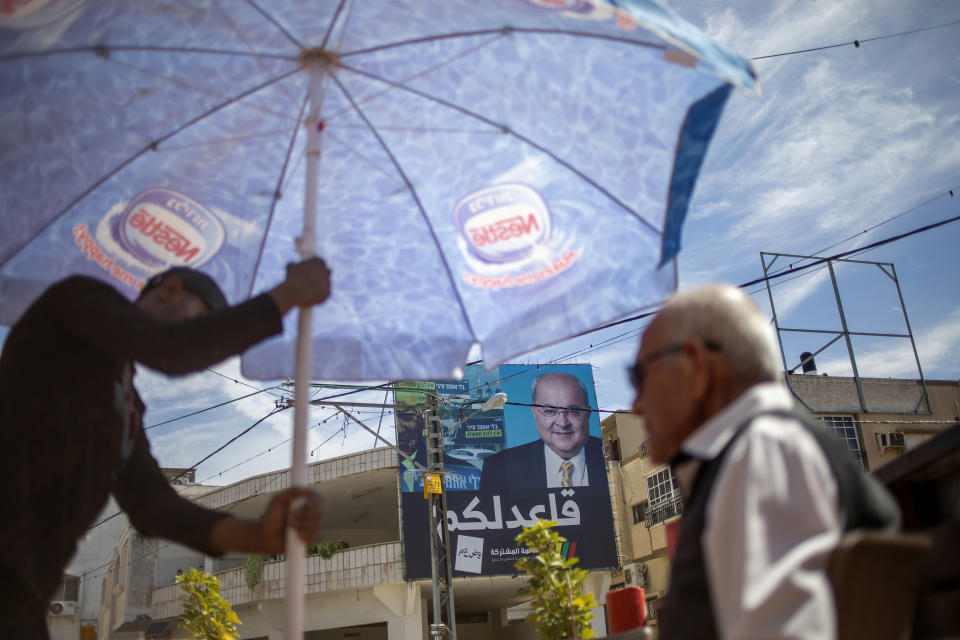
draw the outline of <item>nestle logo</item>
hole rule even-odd
[[[533,188],[520,184],[505,184],[479,190],[463,198],[454,209],[454,215],[461,233],[466,240],[471,253],[485,262],[503,263],[520,261],[530,256],[536,245],[549,236],[550,226],[549,212],[543,199]]]
[[[133,198],[119,217],[113,230],[113,235],[122,248],[133,258],[149,270],[154,270],[174,266],[196,267],[203,264],[219,251],[225,239],[225,230],[218,218],[208,209],[185,195],[164,188],[152,188],[144,191]]]

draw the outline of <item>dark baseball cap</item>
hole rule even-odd
[[[229,304],[220,288],[212,278],[205,273],[184,267],[173,267],[151,277],[144,286],[140,293],[140,298],[161,284],[167,277],[174,276],[180,278],[183,288],[187,291],[201,298],[213,312],[227,308]]]

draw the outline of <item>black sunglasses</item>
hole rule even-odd
[[[627,367],[627,371],[629,379],[636,392],[641,392],[645,376],[645,370],[648,365],[660,358],[681,351],[684,347],[683,343],[677,343],[655,351],[638,360],[632,365]],[[704,341],[705,347],[710,351],[720,351],[722,346],[717,343],[712,341]]]

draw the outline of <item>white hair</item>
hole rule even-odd
[[[672,342],[681,342],[689,338],[695,338],[718,345],[736,379],[743,384],[753,384],[780,380],[782,367],[779,357],[774,332],[768,321],[748,296],[740,289],[731,285],[717,284],[702,286],[676,294],[661,311],[659,315]]]

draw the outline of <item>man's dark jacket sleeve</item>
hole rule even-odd
[[[54,286],[54,290],[63,287],[71,291],[70,295],[52,295],[49,299],[57,306],[56,310],[67,322],[68,330],[78,338],[89,343],[120,360],[135,361],[162,372],[173,375],[195,372],[241,352],[250,346],[282,330],[281,317],[272,299],[265,293],[236,306],[181,322],[166,322],[141,310],[107,285],[88,278],[74,276]]]

